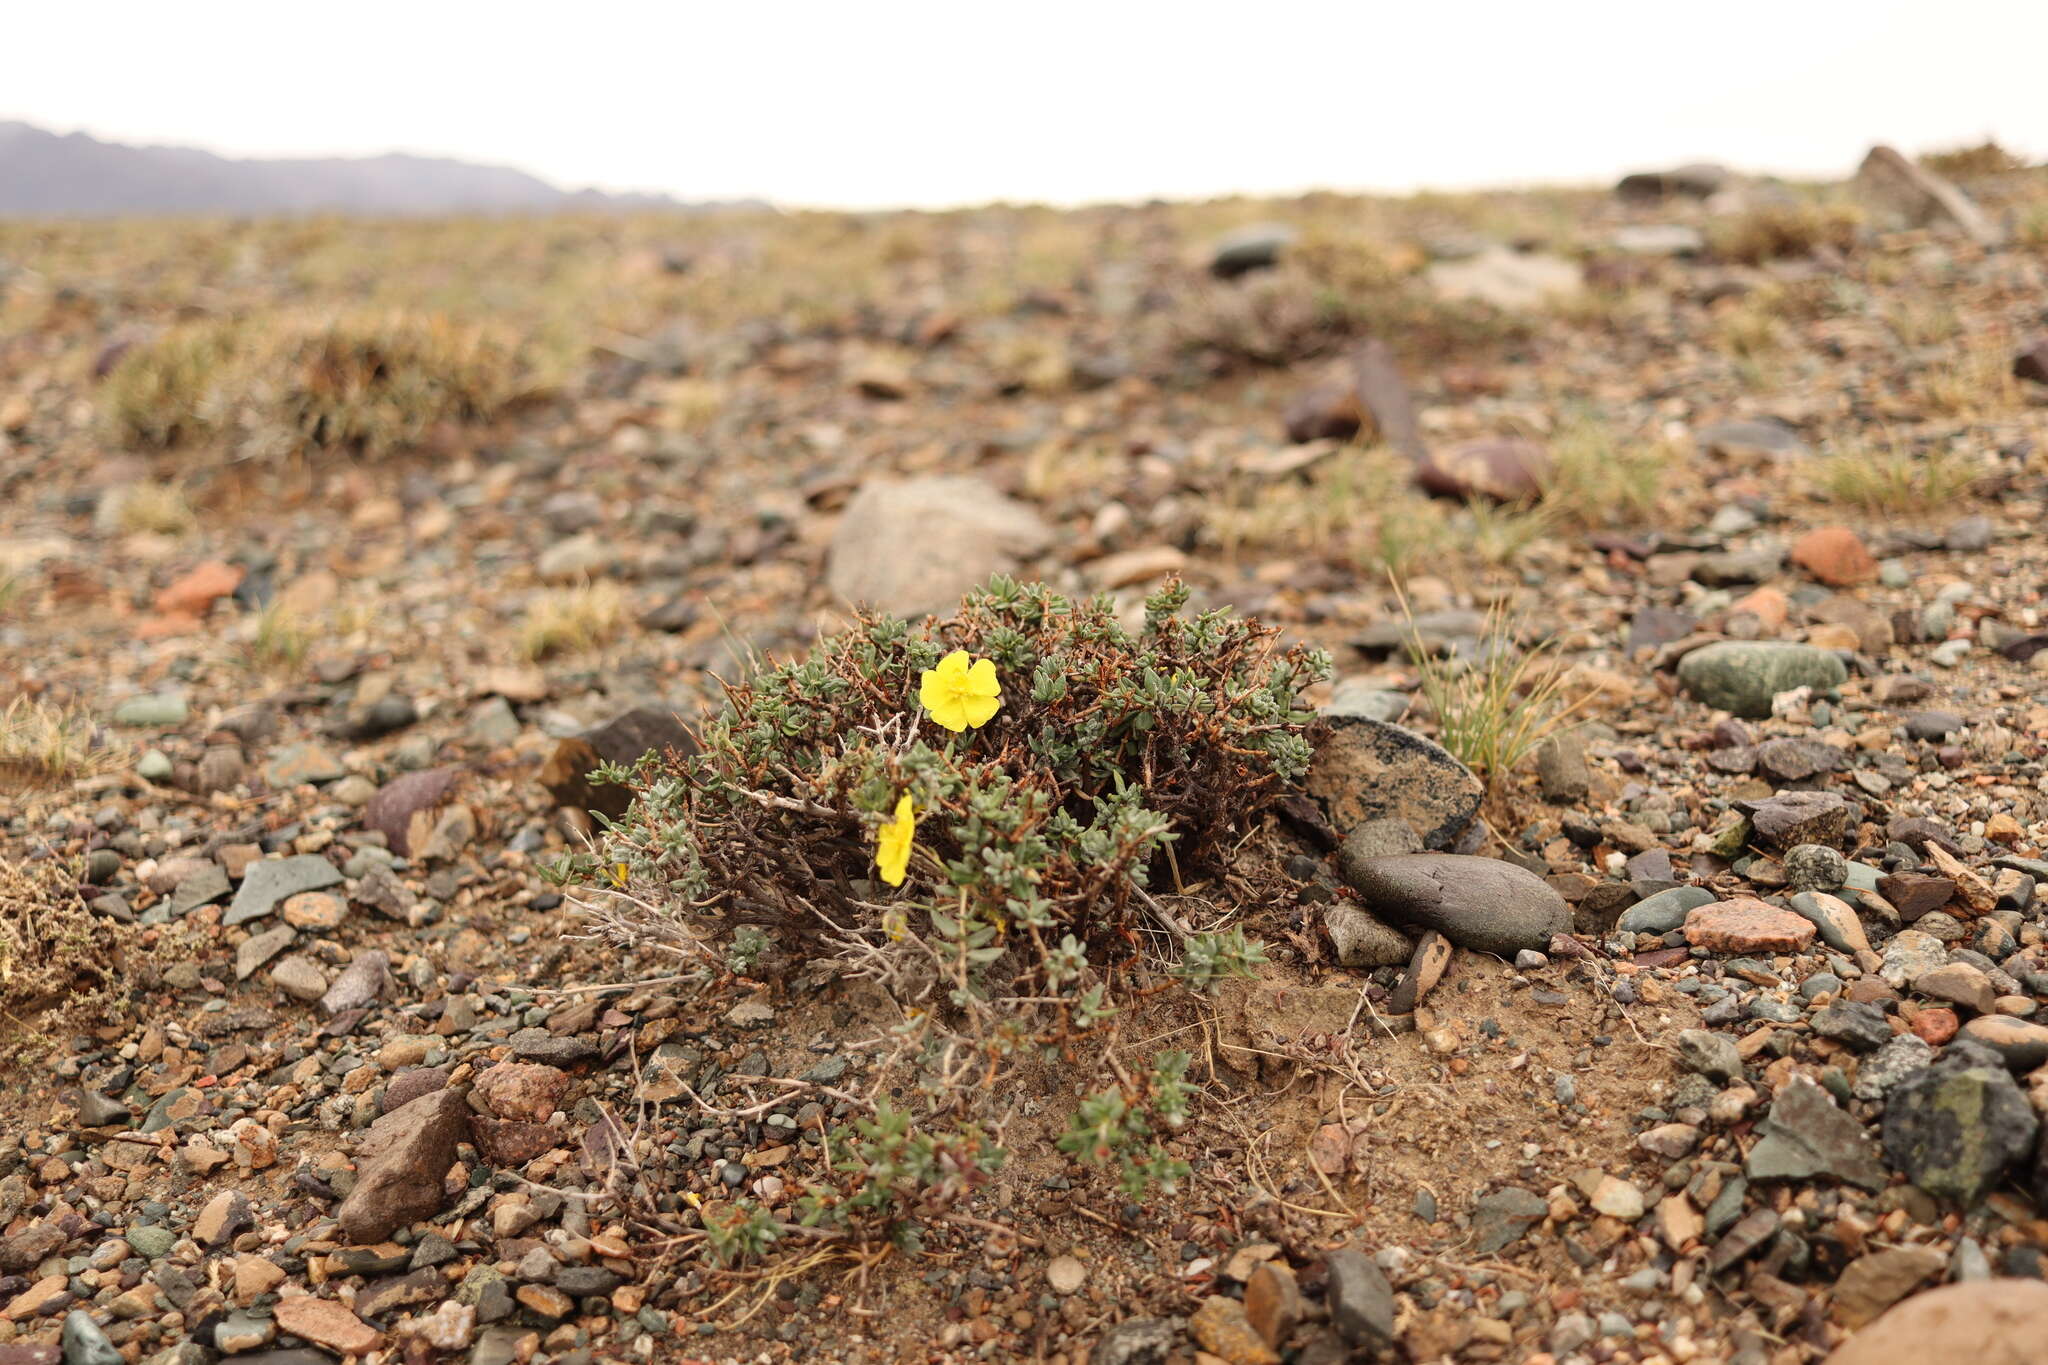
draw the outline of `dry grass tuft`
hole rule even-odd
[[[1570,410],[1547,441],[1552,463],[1542,502],[1560,524],[1589,527],[1643,522],[1654,513],[1678,466],[1672,446],[1661,438],[1622,435],[1587,409]]]
[[[1934,363],[1920,373],[1916,393],[1931,417],[1974,418],[2008,411],[2022,403],[2018,380],[2012,372],[2011,350],[2005,337],[1994,334],[1964,342],[1946,363]]]
[[[1918,159],[1921,165],[1949,178],[1961,180],[2004,174],[2028,169],[2026,160],[2008,151],[1988,138],[1983,144],[1939,150],[1922,155]]]
[[[1807,257],[1824,248],[1846,252],[1854,246],[1864,216],[1853,205],[1833,203],[1797,203],[1760,206],[1749,211],[1710,223],[1706,232],[1709,254],[1726,262],[1755,265],[1781,259]]]
[[[114,762],[117,754],[103,742],[96,724],[80,710],[38,698],[19,696],[0,713],[0,776],[37,782],[61,781],[103,770]]]
[[[280,603],[273,603],[255,617],[250,638],[250,653],[260,667],[280,669],[294,667],[303,661],[310,647],[312,636],[311,628]]]
[[[519,635],[522,655],[535,661],[559,654],[583,652],[601,645],[616,636],[626,620],[626,604],[622,591],[609,581],[541,593],[529,606]]]
[[[113,519],[120,531],[127,534],[154,534],[181,537],[197,528],[197,516],[181,488],[172,483],[141,482],[128,486],[119,493]]]
[[[1983,475],[1979,466],[1968,456],[1940,446],[1918,452],[1890,437],[1881,449],[1862,445],[1852,439],[1836,441],[1834,451],[1815,465],[1812,476],[1815,492],[1829,501],[1887,515],[1908,514],[1943,506],[1967,494]]]
[[[1565,699],[1568,672],[1554,656],[1551,642],[1521,650],[1501,607],[1490,611],[1477,659],[1443,658],[1423,646],[1418,636],[1411,639],[1410,654],[1420,674],[1421,689],[1437,719],[1439,743],[1484,778],[1491,790],[1590,698]]]
[[[188,324],[128,353],[109,375],[101,396],[101,413],[115,440],[146,449],[216,446],[229,457],[283,457],[320,449],[374,457],[415,444],[437,423],[486,420],[517,399],[549,387],[532,351],[500,326],[466,326],[441,315],[399,313],[314,320],[274,316]]]

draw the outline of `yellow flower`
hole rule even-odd
[[[965,650],[956,650],[943,658],[935,669],[922,670],[919,700],[937,724],[956,733],[987,724],[1001,706],[1000,688],[993,661],[986,659],[972,660]]]
[[[892,886],[901,886],[905,879],[915,831],[915,821],[911,796],[907,792],[899,800],[892,820],[882,826],[878,832],[876,863],[882,880]]]

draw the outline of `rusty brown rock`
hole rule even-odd
[[[491,1114],[498,1118],[539,1123],[545,1122],[558,1108],[571,1080],[567,1073],[551,1065],[520,1062],[504,1062],[481,1072],[475,1081],[474,1090]]]
[[[1540,498],[1553,466],[1546,448],[1532,440],[1515,437],[1478,438],[1438,450],[1416,464],[1415,484],[1432,496],[1462,499],[1483,498],[1506,503],[1530,502]]]
[[[2041,1359],[2041,1343],[2048,1338],[2048,1285],[2033,1279],[1999,1278],[1946,1285],[1906,1299],[1861,1330],[1827,1358],[1827,1365],[1890,1365],[1903,1361],[1967,1361],[1971,1365],[2033,1365]]]
[[[364,808],[365,827],[384,833],[390,850],[402,856],[411,856],[415,819],[427,815],[426,828],[431,830],[431,813],[440,807],[453,792],[460,774],[459,769],[444,767],[401,775],[387,783],[372,796]]]
[[[470,1111],[465,1090],[442,1088],[375,1120],[358,1149],[356,1184],[335,1215],[347,1236],[357,1244],[382,1241],[399,1228],[439,1212],[446,1202],[444,1180],[455,1161],[457,1146],[471,1139]]]
[[[1439,981],[1452,956],[1453,944],[1442,933],[1432,930],[1421,935],[1406,971],[1389,999],[1388,1010],[1394,1014],[1411,1014]]]
[[[1714,951],[1738,953],[1802,951],[1811,944],[1817,932],[1814,923],[1792,911],[1781,909],[1753,898],[1741,897],[1695,908],[1687,916],[1683,929],[1688,943]]]

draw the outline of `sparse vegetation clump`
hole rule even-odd
[[[1534,752],[1539,743],[1563,726],[1581,702],[1567,697],[1567,672],[1558,665],[1548,642],[1524,649],[1516,645],[1515,632],[1498,608],[1489,614],[1478,655],[1473,658],[1444,657],[1425,647],[1419,639],[1410,640],[1410,655],[1419,673],[1422,692],[1437,719],[1439,743],[1485,779],[1490,787],[1495,786]]]
[[[417,443],[438,423],[486,420],[517,399],[548,386],[533,354],[496,327],[461,324],[443,315],[396,313],[311,320],[274,317],[189,323],[125,354],[110,373],[100,396],[101,413],[113,438],[141,449],[173,450],[206,447],[231,458],[278,458],[325,450],[374,457]]]
[[[1863,220],[1861,214],[1853,205],[1838,203],[1798,202],[1757,206],[1744,213],[1716,221],[1709,225],[1707,236],[1710,253],[1718,259],[1734,263],[1756,265],[1775,260],[1808,257],[1825,248],[1845,252],[1854,247]]]
[[[750,962],[768,937],[776,951],[878,984],[899,1015],[897,1064],[928,1110],[910,1121],[934,1143],[934,1122],[971,1122],[994,1103],[994,1073],[1095,1035],[1142,990],[1170,976],[1196,991],[1262,960],[1237,920],[1242,897],[1214,890],[1245,873],[1230,855],[1286,781],[1305,773],[1310,756],[1299,692],[1327,672],[1321,654],[1277,647],[1271,630],[1218,611],[1183,616],[1188,590],[1174,584],[1148,600],[1143,628],[1127,630],[1107,599],[1079,602],[998,577],[935,626],[866,616],[801,659],[729,688],[726,708],[703,729],[701,752],[609,772],[637,791],[631,811],[556,875],[593,884],[588,907],[602,935],[725,966],[714,945],[747,935]],[[1135,1171],[1169,1180],[1177,1168],[1151,1145],[1185,1106],[1172,1058],[1150,1079],[1125,1075],[1082,1107],[1075,1154],[1112,1163],[1128,1186]],[[873,1182],[813,1193],[834,1208],[860,1206]]]
[[[618,586],[606,580],[543,593],[529,605],[520,633],[520,651],[527,659],[540,660],[562,654],[576,654],[600,646],[616,636],[626,620],[626,601]]]
[[[1569,411],[1548,443],[1552,464],[1544,486],[1543,503],[1562,523],[1590,526],[1625,524],[1650,518],[1679,466],[1669,442],[1653,436],[1620,434],[1588,410]]]
[[[1853,440],[1842,443],[1815,466],[1813,485],[1824,499],[1888,516],[1941,508],[1966,494],[1982,478],[1982,468],[1966,454],[1938,444],[1919,451],[1894,438],[1877,448]]]
[[[0,1057],[37,1051],[81,1020],[104,1019],[133,965],[129,931],[92,913],[80,896],[80,869],[57,858],[0,860]]]
[[[41,698],[18,696],[0,714],[0,781],[55,782],[97,771],[109,762],[112,755],[91,719],[79,710]]]

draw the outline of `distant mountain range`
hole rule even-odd
[[[57,134],[23,122],[0,121],[0,216],[93,217],[168,214],[223,215],[287,215],[331,212],[366,216],[465,213],[525,213],[580,209],[607,210],[704,208],[657,195],[611,195],[592,190],[569,192],[516,169],[398,153],[364,158],[232,159],[194,148],[111,144],[82,133]]]

